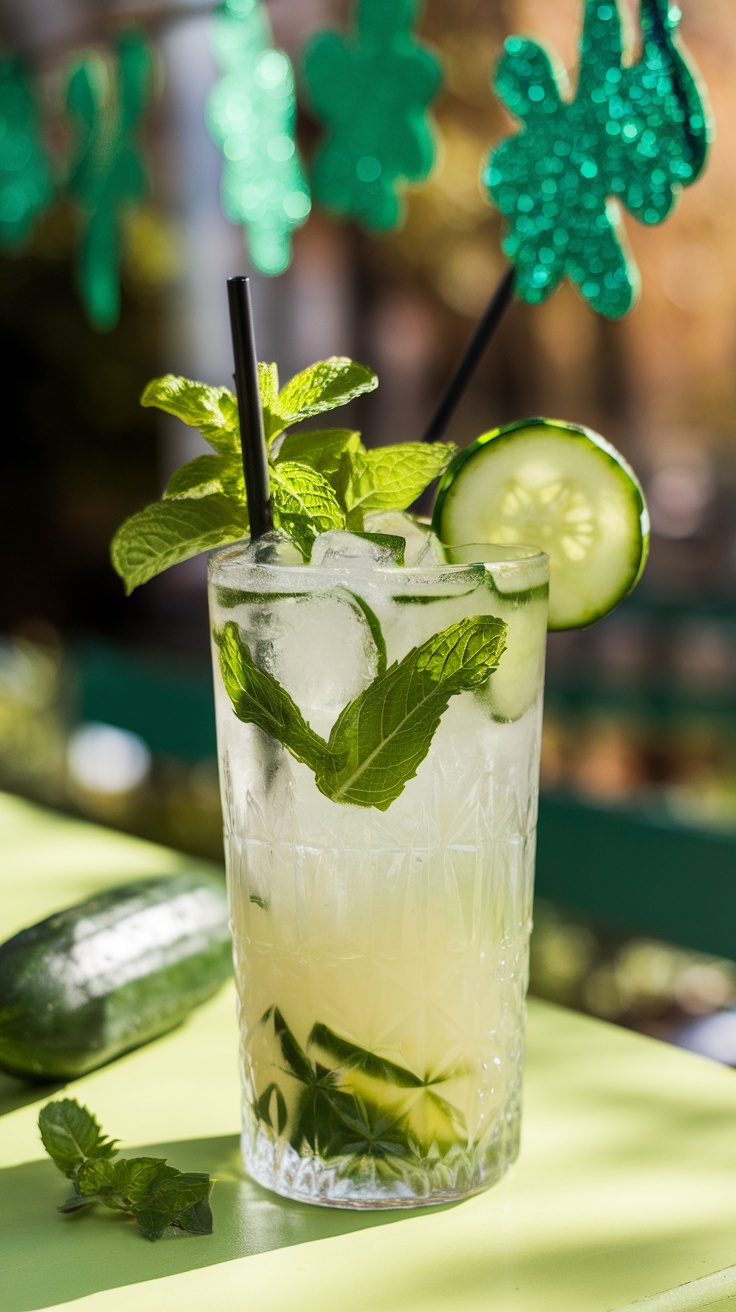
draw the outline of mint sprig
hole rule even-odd
[[[401,793],[427,755],[433,737],[452,696],[480,688],[497,667],[505,646],[506,624],[488,615],[460,620],[427,641],[375,677],[369,686],[342,710],[327,742],[311,729],[293,699],[271,674],[259,669],[235,622],[229,621],[215,636],[223,681],[236,716],[244,722],[253,723],[281,743],[298,760],[313,770],[318,789],[335,802],[387,810]]]
[[[259,373],[264,428],[271,452],[270,470],[275,524],[295,543],[307,561],[316,535],[329,529],[362,529],[366,511],[407,508],[448,464],[456,448],[448,444],[409,444],[366,450],[355,431],[337,428],[313,432],[291,432],[293,426],[335,408],[376,387],[378,380],[370,369],[340,356],[312,364],[280,389],[277,365],[261,363]],[[161,499],[124,522],[112,541],[111,558],[129,593],[164,570],[202,552],[243,539],[249,531],[236,399],[231,391],[168,374],[147,384],[141,404],[156,407],[198,429],[216,454],[198,456],[173,474]]]
[[[39,1113],[39,1128],[44,1147],[58,1168],[73,1182],[74,1193],[57,1209],[64,1213],[75,1212],[97,1203],[134,1215],[142,1234],[150,1240],[157,1240],[172,1226],[192,1234],[212,1234],[212,1216],[208,1200],[213,1183],[205,1173],[182,1172],[168,1165],[165,1159],[141,1157],[112,1160],[117,1154],[117,1142],[105,1137],[96,1118],[75,1100],[66,1099],[47,1104]]]

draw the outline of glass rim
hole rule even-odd
[[[319,575],[333,576],[338,573],[349,572],[386,579],[407,578],[434,578],[460,575],[475,566],[498,567],[509,569],[549,565],[549,556],[544,550],[527,544],[469,543],[450,547],[442,542],[446,550],[455,552],[470,551],[477,547],[484,555],[473,556],[464,561],[433,562],[425,564],[408,566],[352,563],[346,560],[345,566],[336,566],[252,561],[245,558],[245,550],[250,543],[250,538],[212,550],[208,562],[208,573],[211,580],[218,570],[239,567],[250,573],[257,572],[265,576],[276,576],[283,581],[291,577],[302,580]],[[498,553],[489,558],[491,552]]]

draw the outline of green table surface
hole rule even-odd
[[[239,1097],[233,993],[228,987],[176,1032],[67,1087],[129,1148],[167,1157],[182,1169],[208,1170],[215,1176],[213,1237],[170,1237],[151,1245],[122,1214],[102,1212],[69,1218],[54,1210],[67,1194],[64,1180],[43,1155],[36,1128],[37,1109],[55,1090],[32,1088],[0,1075],[0,1310],[13,1312],[52,1307],[84,1312],[339,1312],[602,1312],[736,1309],[736,1074],[702,1059],[537,1001],[530,1005],[522,1154],[505,1180],[485,1194],[451,1207],[404,1212],[354,1212],[310,1207],[276,1198],[243,1178],[238,1151]],[[179,855],[0,795],[0,938],[104,886],[187,864]]]

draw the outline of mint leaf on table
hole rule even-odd
[[[111,546],[112,565],[125,583],[127,594],[164,570],[202,552],[242,539],[248,532],[247,508],[222,494],[217,493],[195,498],[178,498],[154,503],[124,522],[115,534]]]
[[[317,788],[334,801],[388,810],[424,759],[451,696],[481,687],[496,668],[505,648],[506,624],[490,616],[460,620],[412,651],[375,680],[341,712],[327,742],[331,753],[327,766],[316,773]]]
[[[155,407],[178,418],[188,425],[197,428],[208,443],[219,453],[225,455],[239,455],[240,450],[238,410],[236,396],[226,387],[215,387],[174,375],[167,375],[149,382],[141,397],[141,404],[145,407]]]
[[[404,510],[416,500],[435,478],[442,474],[457,450],[453,445],[445,443],[407,443],[346,453],[342,458],[341,466],[336,476],[335,486],[338,496],[346,511],[348,528],[361,528],[364,514],[370,511],[391,510]]]
[[[39,1113],[39,1128],[44,1148],[59,1169],[69,1178],[74,1179],[80,1169],[88,1163],[108,1160],[115,1155],[117,1141],[111,1140],[104,1135],[97,1120],[89,1111],[74,1100],[64,1099],[49,1104]]]
[[[272,675],[259,669],[233,620],[215,633],[224,685],[236,715],[244,722],[256,724],[314,772],[317,788],[333,801],[387,810],[425,758],[451,696],[480,688],[497,667],[505,647],[506,625],[499,619],[483,616],[459,621],[416,648],[376,678],[358,697],[343,709],[326,743],[305,721],[295,702]]]
[[[219,651],[219,663],[224,685],[236,716],[246,723],[252,723],[286,747],[294,757],[316,771],[324,761],[328,749],[324,740],[312,730],[288,693],[271,674],[256,665],[247,646],[240,637],[238,626],[234,621],[229,621],[214,635]]]
[[[345,516],[330,485],[322,475],[308,465],[284,460],[281,464],[271,466],[271,488],[276,528],[281,527],[295,543],[307,560],[311,554],[312,546],[317,535],[330,530],[345,528]]]
[[[207,1174],[181,1172],[160,1158],[140,1157],[111,1160],[117,1153],[116,1143],[103,1136],[96,1118],[75,1100],[63,1100],[44,1106],[39,1116],[39,1127],[45,1148],[56,1164],[73,1181],[75,1193],[57,1209],[63,1213],[74,1212],[97,1203],[133,1214],[143,1235],[152,1240],[159,1239],[171,1225],[195,1235],[212,1233],[212,1216],[209,1204],[212,1182]]]
[[[80,1171],[77,1183],[83,1201],[99,1201],[112,1209],[133,1213],[145,1237],[154,1240],[160,1238],[168,1227],[173,1226],[195,1233],[212,1233],[212,1217],[208,1202],[212,1184],[208,1175],[201,1173],[184,1173],[169,1165],[165,1159],[138,1157],[89,1164]],[[68,1210],[72,1200],[63,1209]]]

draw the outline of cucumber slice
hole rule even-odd
[[[592,431],[556,420],[531,419],[483,435],[454,458],[441,480],[433,518],[433,530],[450,548],[474,541],[506,545],[529,544],[546,552],[550,558],[549,628],[555,630],[583,627],[604,616],[630,592],[640,576],[646,560],[649,538],[649,519],[641,486],[625,460],[609,443]]]
[[[495,608],[497,614],[507,625],[507,647],[495,672],[491,675],[486,689],[478,695],[487,705],[493,719],[502,722],[516,721],[532,706],[541,692],[543,684],[546,633],[548,620],[547,596],[536,599],[505,601],[500,598]]]

